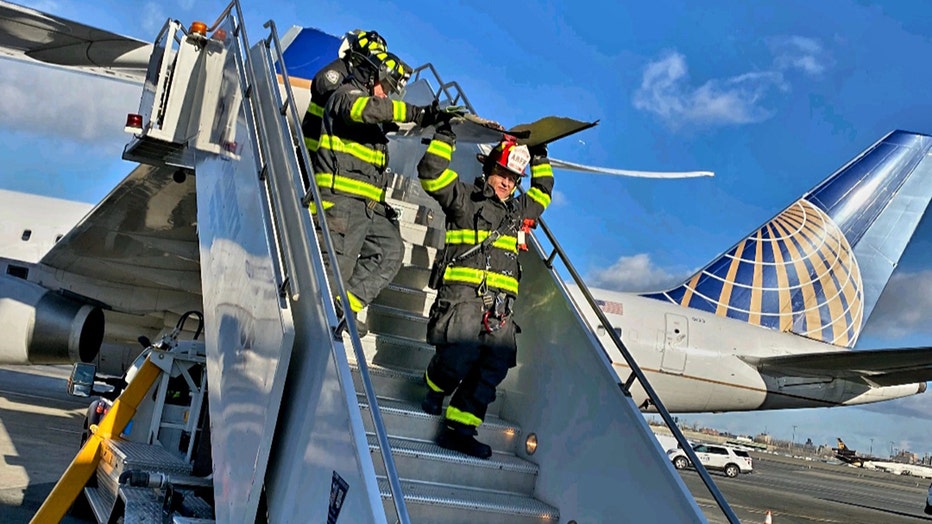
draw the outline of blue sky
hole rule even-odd
[[[510,127],[551,114],[601,122],[597,127],[550,146],[552,156],[573,162],[641,170],[713,170],[717,177],[691,180],[647,180],[557,172],[557,196],[545,219],[590,285],[625,290],[657,289],[680,281],[770,218],[888,131],[896,128],[932,133],[931,71],[927,66],[932,46],[925,23],[932,14],[928,2],[796,1],[618,2],[616,6],[582,8],[580,2],[532,1],[520,3],[395,1],[339,1],[289,2],[244,0],[248,36],[254,42],[268,34],[261,24],[273,18],[282,34],[291,25],[314,26],[336,35],[355,27],[378,29],[394,52],[414,65],[432,61],[446,81],[457,80],[479,112]],[[132,168],[118,158],[126,139],[122,132],[124,117],[138,107],[138,87],[0,60],[0,187],[96,203]],[[804,440],[830,444],[840,435],[855,449],[882,451],[884,442],[920,453],[932,453],[929,437],[931,397],[927,395],[859,408],[684,416],[680,418],[748,435],[766,431],[778,438]],[[929,346],[932,339],[932,221],[923,223],[858,344],[863,348]],[[150,41],[167,18],[212,22],[226,4],[215,0],[85,1],[45,0],[21,4],[121,34]]]

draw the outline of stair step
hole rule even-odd
[[[432,265],[437,253],[438,249],[418,244],[413,244],[409,242],[404,242],[404,250],[402,262],[403,266],[410,266],[429,269]]]
[[[389,436],[433,442],[443,427],[441,416],[430,415],[422,411],[419,403],[408,402],[392,399],[378,398],[380,412]],[[479,439],[497,451],[507,453],[514,453],[516,444],[523,437],[520,427],[502,420],[494,416],[487,416],[479,430]],[[367,432],[374,432],[372,419],[369,413],[369,405],[364,395],[358,395],[360,406],[363,412],[363,421]]]
[[[370,304],[366,316],[366,320],[369,330],[382,334],[387,334],[422,341],[426,341],[426,333],[427,319],[424,315],[412,313],[406,310],[374,304]]]
[[[432,482],[529,495],[533,493],[538,471],[537,465],[511,454],[494,452],[490,459],[480,459],[443,448],[432,442],[394,437],[389,438],[393,458],[400,477],[414,479],[424,482]],[[372,433],[367,433],[369,445],[377,475],[385,475],[384,466],[377,438]]]
[[[371,332],[361,339],[363,349],[366,355],[367,361],[377,365],[398,369],[414,371],[419,373],[423,371],[435,353],[434,346],[425,342],[384,334],[378,334]],[[350,354],[349,359],[354,362],[354,357]]]
[[[403,265],[394,279],[393,283],[405,286],[411,288],[421,289],[426,288],[430,274],[430,270],[429,266],[422,267],[414,266],[409,266]]]
[[[402,479],[401,484],[407,509],[412,522],[427,522],[437,524],[473,524],[479,522],[486,524],[539,524],[547,522],[559,522],[559,513],[556,509],[533,498],[516,494],[464,488],[463,487],[413,481]],[[386,513],[391,523],[395,511],[388,482],[385,477],[378,477],[379,487]]]
[[[408,287],[400,284],[390,283],[376,298],[373,303],[384,306],[405,310],[418,315],[428,316],[430,308],[435,300],[437,293],[435,290]]]
[[[368,367],[371,382],[379,398],[395,399],[412,403],[420,403],[426,393],[427,386],[423,382],[423,369],[415,371],[410,371],[387,368],[369,363]],[[489,405],[487,411],[487,416],[499,416],[505,392],[497,389],[496,400]],[[356,393],[363,392],[359,370],[357,363],[352,361],[350,367]]]

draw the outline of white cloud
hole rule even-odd
[[[768,43],[774,56],[774,64],[779,70],[798,69],[810,75],[817,76],[824,72],[829,61],[827,54],[820,42],[814,39],[800,36],[774,37]]]
[[[878,301],[867,325],[872,335],[898,338],[919,333],[932,334],[932,325],[929,318],[929,313],[932,309],[932,269],[916,273],[894,274]]]
[[[96,143],[103,140],[124,140],[123,130],[126,114],[138,110],[141,87],[125,83],[48,67],[6,61],[2,63],[4,73],[0,78],[0,125],[9,129],[39,134],[48,137],[63,137],[87,143]]]
[[[560,191],[554,190],[551,196],[551,204],[555,206],[562,206],[568,203],[568,199],[564,193]]]
[[[636,108],[658,115],[672,128],[694,125],[715,126],[746,124],[764,121],[774,115],[774,110],[768,108],[766,97],[776,91],[789,91],[791,85],[786,75],[798,70],[810,76],[819,76],[827,70],[831,62],[827,52],[818,40],[800,36],[785,36],[768,39],[767,43],[773,57],[771,66],[764,70],[745,73],[722,79],[711,79],[700,85],[691,84],[686,57],[675,51],[649,63],[645,68],[640,86],[633,96],[633,103]]]
[[[587,284],[597,287],[621,291],[636,292],[653,291],[667,289],[683,281],[688,275],[675,275],[653,265],[648,254],[643,253],[628,257],[622,256],[610,267],[592,272],[586,280]]]
[[[641,85],[634,95],[633,103],[636,108],[657,114],[673,127],[680,127],[687,124],[714,125],[744,124],[766,120],[774,113],[763,106],[763,97],[774,89],[786,89],[782,73],[775,71],[752,72],[721,80],[710,80],[697,87],[690,84],[685,56],[675,52],[647,65]]]

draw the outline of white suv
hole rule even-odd
[[[696,444],[692,447],[700,462],[706,469],[722,471],[728,477],[735,477],[740,473],[749,473],[753,471],[752,459],[746,451],[725,446],[708,444]],[[684,469],[690,465],[690,461],[682,449],[676,448],[667,452],[669,458],[676,469]]]

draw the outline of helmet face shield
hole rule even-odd
[[[392,53],[382,53],[376,58],[381,58],[378,80],[382,85],[383,90],[390,96],[394,95],[399,97],[403,97],[407,82],[412,73],[413,69]]]

